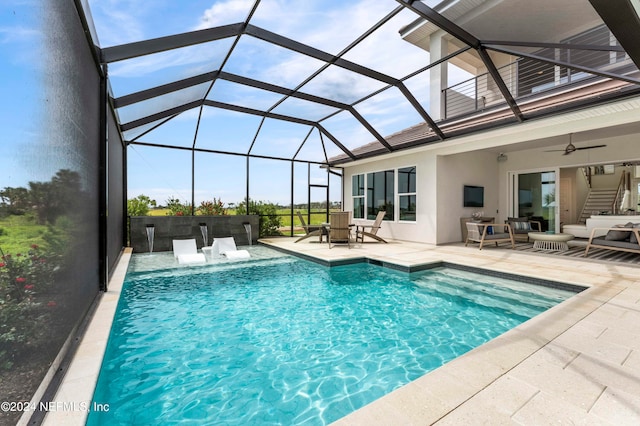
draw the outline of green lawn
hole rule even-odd
[[[33,244],[44,245],[43,235],[46,231],[48,227],[37,224],[36,220],[32,216],[26,215],[17,216],[13,215],[6,218],[0,219],[0,247],[5,254],[11,254],[26,253]]]
[[[6,218],[0,219],[0,248],[6,254],[26,253],[34,243],[40,246],[46,245],[43,239],[43,235],[47,231],[47,227],[43,225],[39,225],[33,216],[29,215],[13,215]],[[285,229],[291,227],[291,217],[289,209],[279,209],[276,213],[280,215],[281,225],[285,233],[289,232]],[[325,212],[323,212],[312,212],[311,217],[310,224],[319,224],[327,221]],[[152,216],[166,216],[169,211],[168,209],[152,209],[149,214]],[[294,211],[293,223],[294,225],[294,233],[303,233],[297,216]],[[300,210],[305,220],[307,220],[307,214],[306,210]],[[236,210],[229,209],[227,213],[231,215],[236,215]]]
[[[149,216],[165,216],[169,214],[170,210],[165,208],[161,208],[163,209],[151,209],[149,212]]]
[[[280,218],[281,228],[285,233],[289,233],[287,229],[291,227],[291,211],[286,208],[276,210],[276,212]],[[310,220],[308,224],[317,225],[328,221],[325,211],[316,212],[318,211],[312,211]],[[169,214],[169,209],[163,208],[156,209],[149,210],[149,216],[165,216]],[[293,221],[295,234],[299,234],[304,232],[296,214],[294,213],[299,210],[294,210]],[[307,211],[301,208],[300,210],[306,223],[307,221]],[[236,215],[236,209],[227,209],[227,215]]]
[[[291,226],[291,217],[289,209],[278,209],[277,213],[281,218],[281,222],[282,226]],[[327,221],[325,211],[321,212],[312,212],[310,224],[320,224]],[[149,211],[149,216],[165,216],[169,214],[169,209],[163,208],[153,209]],[[300,226],[298,218],[294,210],[294,226]],[[234,209],[227,209],[227,215],[236,215],[236,210]],[[307,220],[307,210],[300,210],[305,220]]]
[[[308,220],[307,211],[305,210],[300,210],[301,213],[304,219],[307,224],[320,224],[328,221],[325,211],[319,212],[312,211],[311,214],[310,220]],[[291,226],[291,219],[290,210],[286,209],[278,210],[278,214],[282,214],[285,216],[281,216],[281,220],[282,226]],[[298,210],[294,211],[293,220],[294,226],[300,226],[300,222],[296,213],[294,213]]]

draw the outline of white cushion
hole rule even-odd
[[[568,224],[563,226],[562,231],[564,233],[573,235],[577,238],[590,238],[590,231],[588,230],[586,225],[576,224]]]
[[[181,254],[177,256],[179,265],[180,264],[193,264],[206,263],[206,258],[204,254],[202,253],[196,253],[194,254]]]
[[[234,251],[226,251],[226,252],[222,254],[227,257],[229,259],[239,259],[250,258],[250,253],[246,250],[236,250]]]

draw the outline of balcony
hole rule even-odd
[[[524,56],[512,62],[498,68],[499,75],[510,94],[520,107],[526,108],[526,104],[543,99],[552,99],[561,94],[569,100],[575,97],[568,94],[590,86],[594,93],[600,93],[596,86],[606,85],[605,91],[618,90],[627,85],[624,80],[614,81],[607,75],[637,78],[638,70],[625,52],[598,50],[596,46],[617,46],[617,41],[603,25],[562,41],[568,48],[546,48],[531,52],[522,51]],[[441,90],[444,106],[444,115],[443,120],[454,119],[496,109],[507,104],[494,78],[487,72]],[[558,99],[550,102],[557,103]]]
[[[514,99],[522,106],[530,102],[542,99],[548,99],[587,87],[600,86],[607,82],[611,83],[611,79],[581,71],[577,71],[564,67],[531,62],[525,59],[520,59],[498,69],[499,73]],[[500,92],[497,85],[488,73],[480,75],[446,88],[442,92],[445,114],[444,119],[453,119],[506,106],[506,101]],[[607,65],[606,72],[627,75],[637,74],[637,69],[627,57]],[[608,84],[606,90],[618,90],[627,84],[618,80],[615,84]],[[599,67],[599,71],[603,71],[603,67]]]

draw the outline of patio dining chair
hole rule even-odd
[[[364,242],[364,237],[367,236],[381,242],[386,243],[388,242],[376,234],[381,226],[382,221],[387,212],[384,211],[379,211],[372,225],[356,225],[356,241]]]
[[[328,238],[329,248],[331,248],[333,243],[346,243],[350,249],[351,238],[350,217],[350,212],[334,212],[330,214]]]

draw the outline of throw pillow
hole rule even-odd
[[[633,243],[638,243],[635,233],[631,232],[630,235],[630,242]],[[640,229],[640,223],[636,223],[631,227],[638,229]]]
[[[629,239],[631,233],[628,231],[623,231],[611,230],[606,233],[605,240],[612,241],[624,241]],[[632,223],[628,223],[624,225],[616,225],[612,228],[626,228],[634,226]]]
[[[520,221],[515,221],[517,222],[513,222],[514,228],[517,231],[531,231],[531,225],[527,220],[526,222]]]

